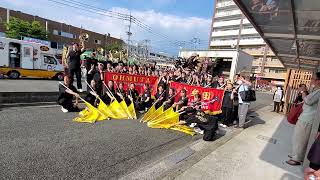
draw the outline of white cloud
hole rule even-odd
[[[168,50],[171,48],[170,43],[165,41],[190,41],[193,37],[197,37],[206,42],[208,41],[211,19],[207,19],[196,17],[181,17],[173,15],[153,11],[151,10],[146,11],[131,11],[131,14],[145,24],[151,27],[153,32],[162,34],[168,37],[168,39],[150,33],[133,23],[132,28],[133,35],[131,39],[139,41],[145,39],[151,39],[151,43],[155,41],[154,45],[158,48]],[[109,33],[113,36],[119,38],[127,39],[126,34],[128,22],[96,14],[59,5],[54,5],[48,1],[42,0],[37,1],[33,0],[28,1],[28,4],[35,4],[32,6],[25,6],[25,0],[5,0],[6,4],[11,8],[24,12],[30,13],[53,20],[59,20],[75,26],[82,26],[87,29],[105,34]],[[114,7],[109,10],[129,14],[130,10],[120,7]],[[167,3],[173,0],[165,0],[160,3]],[[175,47],[175,51],[177,51],[178,47]]]

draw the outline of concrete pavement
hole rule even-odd
[[[181,162],[189,151],[181,152],[180,150],[191,144],[193,152],[200,152],[206,145],[210,145],[215,149],[228,141],[232,137],[226,136],[213,142],[197,141],[203,136],[198,136],[192,137],[176,131],[149,128],[144,124],[139,123],[135,120],[114,120],[89,124],[74,123],[70,120],[76,116],[75,112],[65,114],[61,112],[59,106],[36,106],[32,107],[0,108],[0,179],[55,179],[59,178],[64,179],[117,179],[148,165],[178,151],[180,152],[171,158],[169,163]],[[252,110],[255,110],[270,103],[271,98],[267,95],[263,94],[258,94],[258,101],[253,104]],[[205,149],[210,153],[213,149]]]
[[[94,124],[78,123],[72,122],[72,118],[77,117],[76,113],[62,113],[58,106],[22,107],[0,109],[0,179],[116,179],[120,176],[135,170],[137,168],[171,153],[202,137],[200,136],[190,136],[176,131],[159,129],[154,129],[148,128],[146,124],[140,123],[136,120],[114,120],[98,122]]]
[[[287,122],[283,115],[271,112],[272,108],[271,106],[258,110],[255,114],[256,118],[253,118],[253,126],[246,129],[226,143],[211,153],[206,157],[183,172],[172,176],[168,176],[164,179],[191,180],[191,179],[216,180],[270,180],[296,180],[303,179],[303,175],[302,166],[291,167],[284,162],[288,159],[288,155],[291,151],[291,139],[293,132],[293,126],[288,123]]]

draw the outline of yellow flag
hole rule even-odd
[[[150,116],[156,111],[155,107],[155,103],[144,115],[141,120],[142,121],[143,121],[149,118],[149,116]]]
[[[132,101],[131,103],[128,108],[128,109],[130,113],[134,119],[137,119],[136,113],[135,109],[134,104]]]
[[[160,123],[165,124],[163,123],[169,124],[166,122],[172,122],[168,120],[176,119],[177,117],[177,123],[179,120],[179,113],[175,112],[174,111],[172,107],[168,109],[164,112],[157,118],[154,120],[148,122],[148,124],[158,124]]]
[[[144,120],[144,122],[148,122],[157,118],[158,116],[159,118],[159,115],[163,114],[163,106],[160,107],[154,112]]]
[[[115,118],[115,116],[106,104],[100,99],[99,105],[98,106],[98,110],[104,114],[106,116],[111,118]]]
[[[193,129],[185,125],[177,125],[175,126],[170,128],[170,129],[182,132],[188,134],[192,136],[196,134]]]
[[[115,115],[115,119],[127,119],[128,117],[127,113],[125,112],[124,111],[120,104],[117,100],[114,100],[109,106],[109,108],[114,115]]]
[[[79,113],[80,117],[75,118],[72,120],[76,122],[93,123],[101,116],[98,110],[93,106],[89,103],[85,101],[86,107],[87,105],[87,110],[83,110],[83,111]]]
[[[155,128],[163,128],[167,129],[171,127],[173,123],[174,124],[175,124],[179,122],[179,115],[180,117],[179,113],[174,112],[170,112],[172,113],[168,114],[164,117],[158,120],[159,121],[148,122],[148,127]]]
[[[128,118],[133,119],[133,118],[131,114],[125,101],[123,99],[120,103],[121,106],[124,112],[126,113],[127,117]]]
[[[164,106],[163,105],[157,109],[153,116],[148,118],[147,121],[150,122],[156,121],[162,119],[163,119],[164,111]]]

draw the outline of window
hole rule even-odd
[[[56,35],[68,38],[69,38],[73,39],[77,36],[71,33],[61,31],[55,30],[53,30],[53,34]]]
[[[101,44],[101,40],[94,40],[95,44],[99,44],[100,45]]]
[[[54,57],[50,56],[44,56],[44,63],[47,64],[57,65],[57,63]]]
[[[53,34],[55,35],[59,35],[59,34],[57,30],[53,30]]]
[[[31,57],[31,49],[28,47],[24,47],[24,57]]]
[[[56,49],[58,48],[58,43],[56,42],[51,42],[51,46],[49,47]]]

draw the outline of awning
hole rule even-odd
[[[319,70],[320,60],[320,0],[234,0],[234,1],[272,50],[286,68],[297,68],[314,71],[315,70]]]

